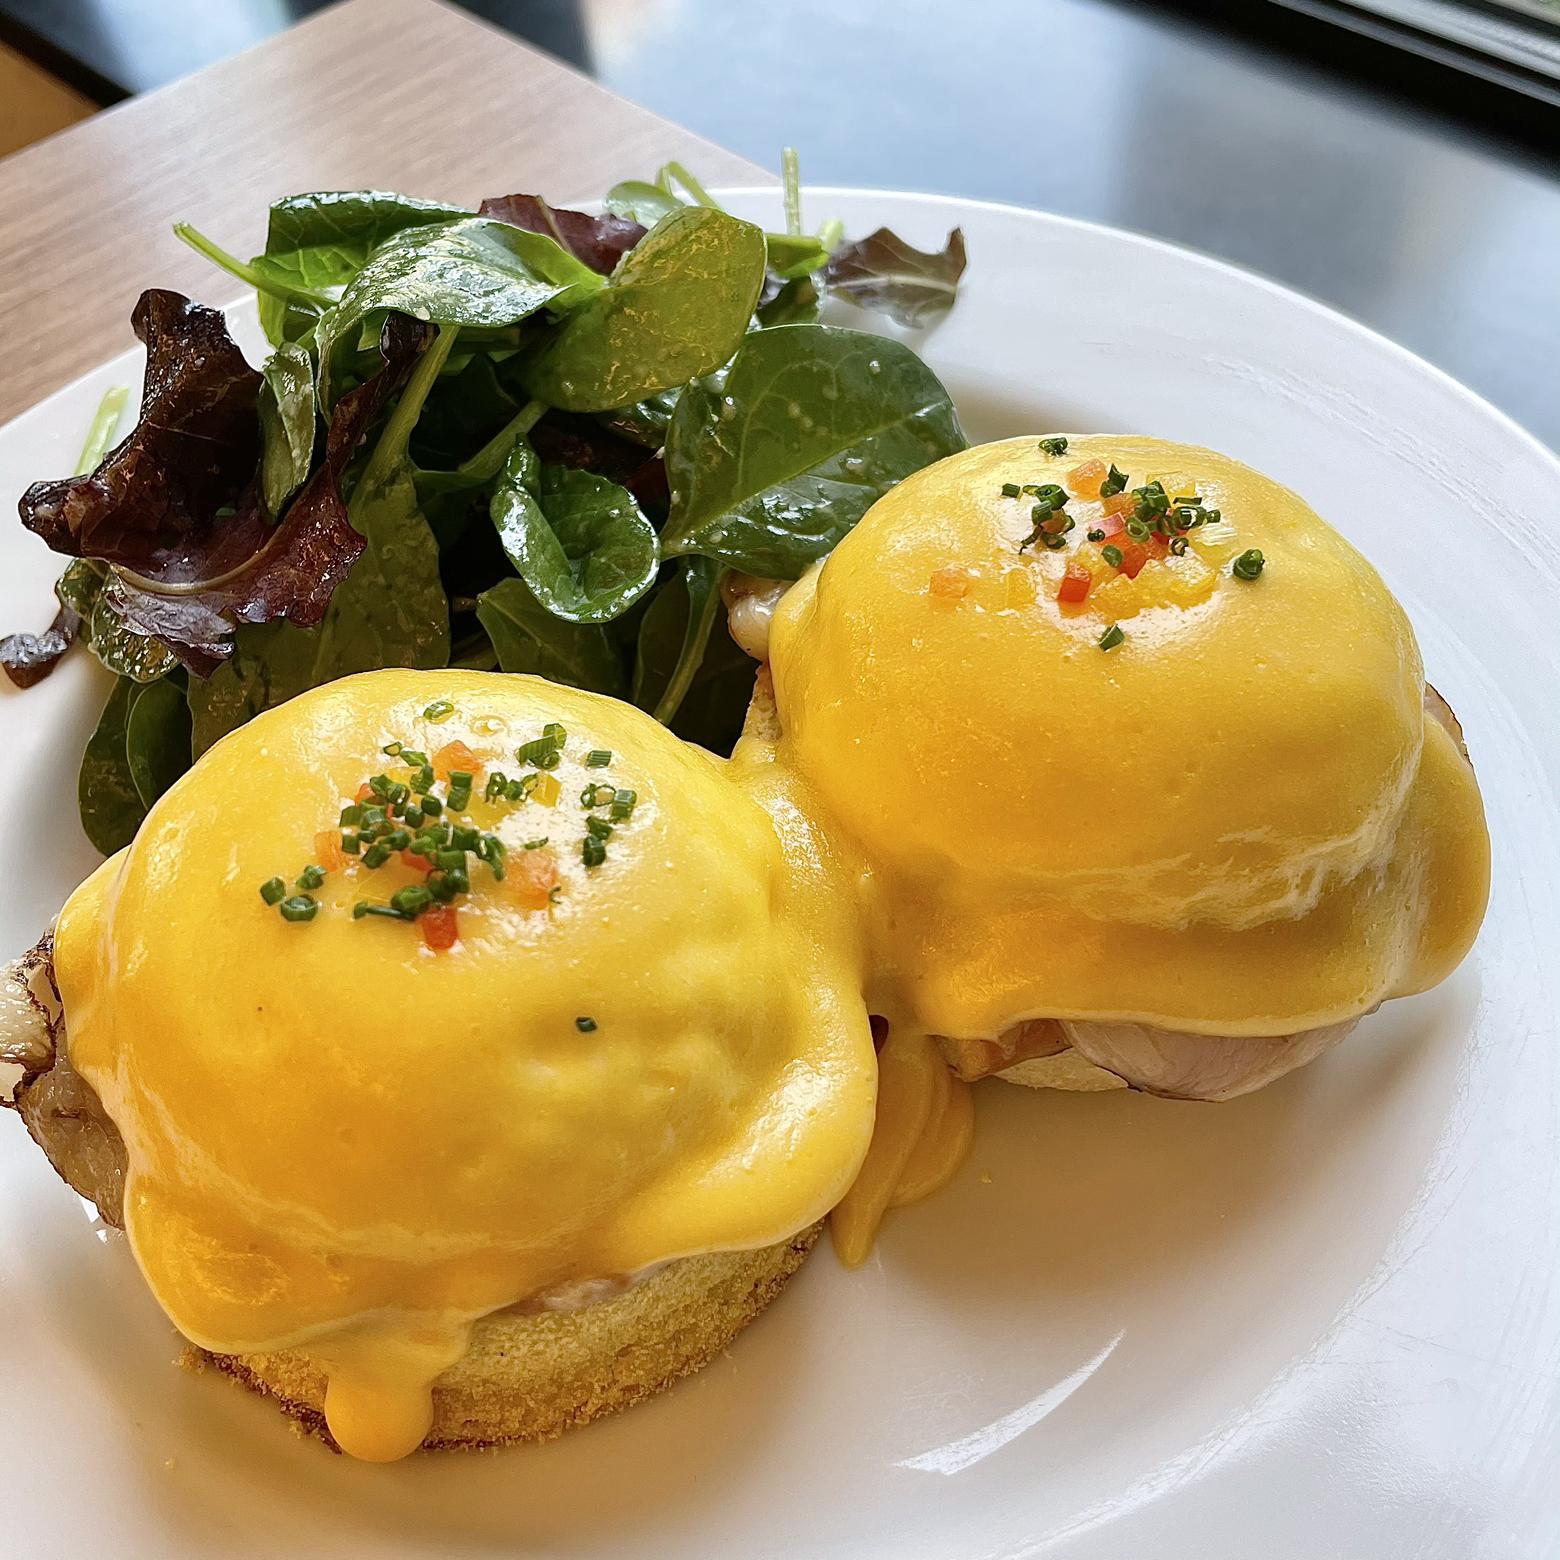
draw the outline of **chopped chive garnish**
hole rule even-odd
[[[1003,497],[1014,498],[1020,496],[1022,490],[1018,484],[1010,482],[1005,482],[1001,488],[1001,493]]]
[[[436,796],[429,794],[422,798],[421,807],[426,816],[437,817],[442,813],[443,805]]]
[[[421,751],[403,747],[400,754],[401,761],[409,768],[416,768],[428,763],[428,755]]]
[[[404,921],[410,918],[389,904],[367,901],[358,901],[353,905],[352,915],[354,920],[369,917],[391,918]]]
[[[433,903],[433,895],[429,889],[421,885],[409,885],[398,890],[391,896],[390,903],[391,907],[404,915],[414,917]]]
[[[1265,560],[1263,553],[1257,549],[1248,549],[1236,558],[1232,566],[1232,572],[1236,577],[1246,581],[1255,581],[1263,571]]]
[[[306,894],[298,894],[282,900],[278,908],[283,919],[289,922],[298,923],[311,921],[315,916],[319,908],[318,901]]]
[[[1106,533],[1100,529],[1095,528],[1090,530],[1085,534],[1088,541],[1097,543],[1101,542],[1105,539]]]
[[[588,834],[582,842],[582,858],[584,865],[588,868],[593,868],[602,864],[606,857],[606,851],[605,844],[594,835]]]
[[[1102,548],[1101,555],[1105,562],[1113,568],[1119,568],[1123,560],[1124,555],[1121,549],[1112,544]]]
[[[587,832],[592,836],[603,841],[610,837],[613,831],[613,824],[598,816],[592,816],[586,820]]]
[[[423,718],[431,722],[438,723],[448,719],[454,712],[455,706],[449,700],[435,700],[423,710]]]
[[[598,1027],[597,1023],[593,1018],[586,1016],[580,1016],[575,1019],[576,1029],[582,1033],[590,1033],[596,1031]]]
[[[403,745],[399,740],[394,740],[380,748],[384,755],[393,757],[400,756],[403,751]]]
[[[1124,491],[1129,479],[1127,474],[1121,471],[1112,463],[1109,468],[1108,475],[1101,485],[1100,492],[1101,497],[1109,497]]]
[[[1108,651],[1120,645],[1126,637],[1119,624],[1112,624],[1102,635],[1097,643],[1102,651]]]
[[[361,820],[361,807],[357,804],[350,804],[342,809],[339,818],[339,824],[344,827],[358,824]]]
[[[286,886],[284,880],[279,876],[275,876],[261,884],[259,892],[266,905],[276,906],[286,895]]]
[[[548,837],[544,836],[524,841],[521,848],[528,851],[539,849],[548,845]]]
[[[589,752],[586,756],[585,763],[586,767],[593,768],[607,767],[612,761],[613,755],[610,750],[597,749]]]
[[[1186,536],[1176,536],[1169,542],[1169,552],[1175,556],[1181,556],[1186,554],[1189,548],[1189,544]]]
[[[411,778],[410,783],[412,790],[421,794],[426,794],[433,786],[435,777],[431,765],[425,763],[418,767]]]
[[[629,818],[637,802],[637,793],[632,790],[620,789],[614,795],[609,812],[610,817],[619,821]]]
[[[362,855],[363,866],[373,869],[383,865],[389,858],[392,853],[392,849],[388,844],[382,842],[371,845]]]
[[[1064,437],[1054,437],[1039,440],[1039,448],[1042,453],[1054,458],[1066,454],[1068,447],[1068,440]]]
[[[326,875],[324,869],[315,864],[310,864],[305,867],[296,880],[296,887],[302,890],[316,890],[324,883]]]
[[[610,801],[615,793],[611,785],[593,782],[586,785],[580,794],[581,805],[588,809],[604,805]]]
[[[358,836],[343,834],[340,842],[342,850],[347,854],[356,855],[361,852],[361,843]]]

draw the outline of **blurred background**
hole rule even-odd
[[[465,9],[559,56],[619,92],[771,168],[784,144],[799,146],[806,181],[920,189],[1018,203],[1139,230],[1235,261],[1345,309],[1468,383],[1555,447],[1560,435],[1560,0],[805,0],[774,7],[740,0],[468,0]],[[0,153],[248,47],[321,6],[314,0],[0,0]]]

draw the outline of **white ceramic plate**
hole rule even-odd
[[[1120,1560],[1486,1560],[1560,1555],[1560,1112],[1555,1055],[1560,899],[1559,462],[1490,407],[1405,352],[1298,296],[1214,262],[1121,233],[989,204],[820,189],[808,205],[859,233],[883,221],[926,244],[961,222],[972,258],[964,297],[922,348],[953,389],[973,437],[1051,430],[1130,430],[1220,447],[1298,489],[1378,563],[1417,624],[1430,675],[1461,716],[1484,788],[1495,845],[1494,901],[1475,954],[1431,996],[1391,1004],[1337,1053],[1256,1096],[1220,1106],[982,1087],[975,1156],[946,1195],[892,1219],[868,1268],[847,1275],[824,1250],[727,1358],[656,1402],[540,1449],[360,1466],[292,1436],[271,1408],[219,1381],[176,1371],[177,1340],[142,1287],[121,1241],[95,1227],[10,1119],[0,1123],[0,1451],[9,1493],[0,1550],[30,1557],[354,1556],[791,1557]],[[6,770],[0,953],[28,944],[94,859],[74,820],[75,765],[104,689],[90,658],[78,654],[46,685],[0,699]],[[28,479],[67,472],[102,390],[140,377],[129,353],[0,431],[0,492],[7,510]],[[42,627],[58,560],[4,521],[0,624]],[[773,195],[747,194],[733,209],[774,222]]]

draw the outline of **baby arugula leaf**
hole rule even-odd
[[[140,802],[147,810],[191,765],[191,717],[184,691],[177,680],[167,678],[135,688],[130,700],[125,732],[127,764]]]
[[[279,516],[290,498],[307,480],[312,465],[317,423],[317,412],[312,361],[307,352],[296,344],[283,342],[264,365],[258,403],[262,450],[260,474],[262,496],[267,514],[273,518]]]
[[[345,288],[337,305],[321,319],[317,332],[321,404],[333,402],[340,357],[355,348],[367,320],[397,311],[444,326],[493,327],[512,325],[547,306],[558,312],[575,307],[604,286],[601,277],[544,234],[529,232],[489,218],[472,217],[453,223],[409,229],[393,235],[373,251]]]
[[[656,533],[629,493],[614,483],[591,472],[553,465],[541,469],[531,446],[522,440],[516,444],[492,493],[489,512],[506,553],[539,602],[553,614],[574,623],[603,623],[618,617],[653,585],[660,559]]]
[[[829,257],[820,277],[826,292],[888,316],[905,327],[919,328],[931,325],[952,307],[967,260],[962,229],[951,230],[942,251],[924,252],[916,249],[887,228],[880,228],[863,239],[844,244]]]
[[[627,254],[605,287],[554,330],[521,374],[528,393],[554,407],[583,413],[621,408],[718,367],[736,350],[749,325],[764,276],[764,239],[760,229],[707,207],[680,207],[666,216]]]
[[[793,579],[836,545],[880,495],[915,470],[967,447],[951,401],[933,372],[902,344],[869,334],[816,325],[788,325],[750,333],[719,384],[698,381],[683,392],[667,438],[666,465],[673,500],[661,545],[666,556],[697,552],[762,577]]]
[[[476,614],[492,642],[502,671],[532,674],[577,687],[614,696],[623,694],[625,681],[623,664],[606,631],[597,625],[567,622],[547,610],[520,578],[505,578],[478,596]]]
[[[130,769],[127,746],[127,724],[136,686],[122,677],[116,681],[84,752],[78,776],[78,804],[83,828],[92,844],[107,857],[130,843],[146,812]]]
[[[483,200],[477,214],[549,236],[588,267],[603,275],[609,275],[625,253],[645,236],[647,229],[638,222],[608,212],[597,216],[552,206],[538,195],[516,194]]]

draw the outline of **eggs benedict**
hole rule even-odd
[[[1445,978],[1470,949],[1486,906],[1490,854],[1478,788],[1451,713],[1426,685],[1411,624],[1372,566],[1291,491],[1216,452],[1138,437],[1009,439],[955,455],[906,479],[775,606],[767,637],[773,706],[758,698],[738,761],[764,760],[805,788],[827,830],[853,852],[871,967],[869,1002],[897,1030],[934,1036],[959,1075],[1078,1087],[1129,1085],[1173,1097],[1223,1099],[1257,1087],[1330,1048],[1383,1000],[1425,990]]]
[[[361,1458],[388,1460],[423,1446],[540,1438],[648,1395],[711,1358],[779,1289],[858,1170],[873,1127],[875,1055],[859,988],[859,938],[803,818],[777,823],[708,757],[629,705],[525,676],[381,670],[312,690],[227,736],[155,805],[135,839],[73,894],[57,921],[51,963],[31,966],[31,1037],[9,1042],[27,1125],[128,1240],[156,1299],[198,1351]]]

